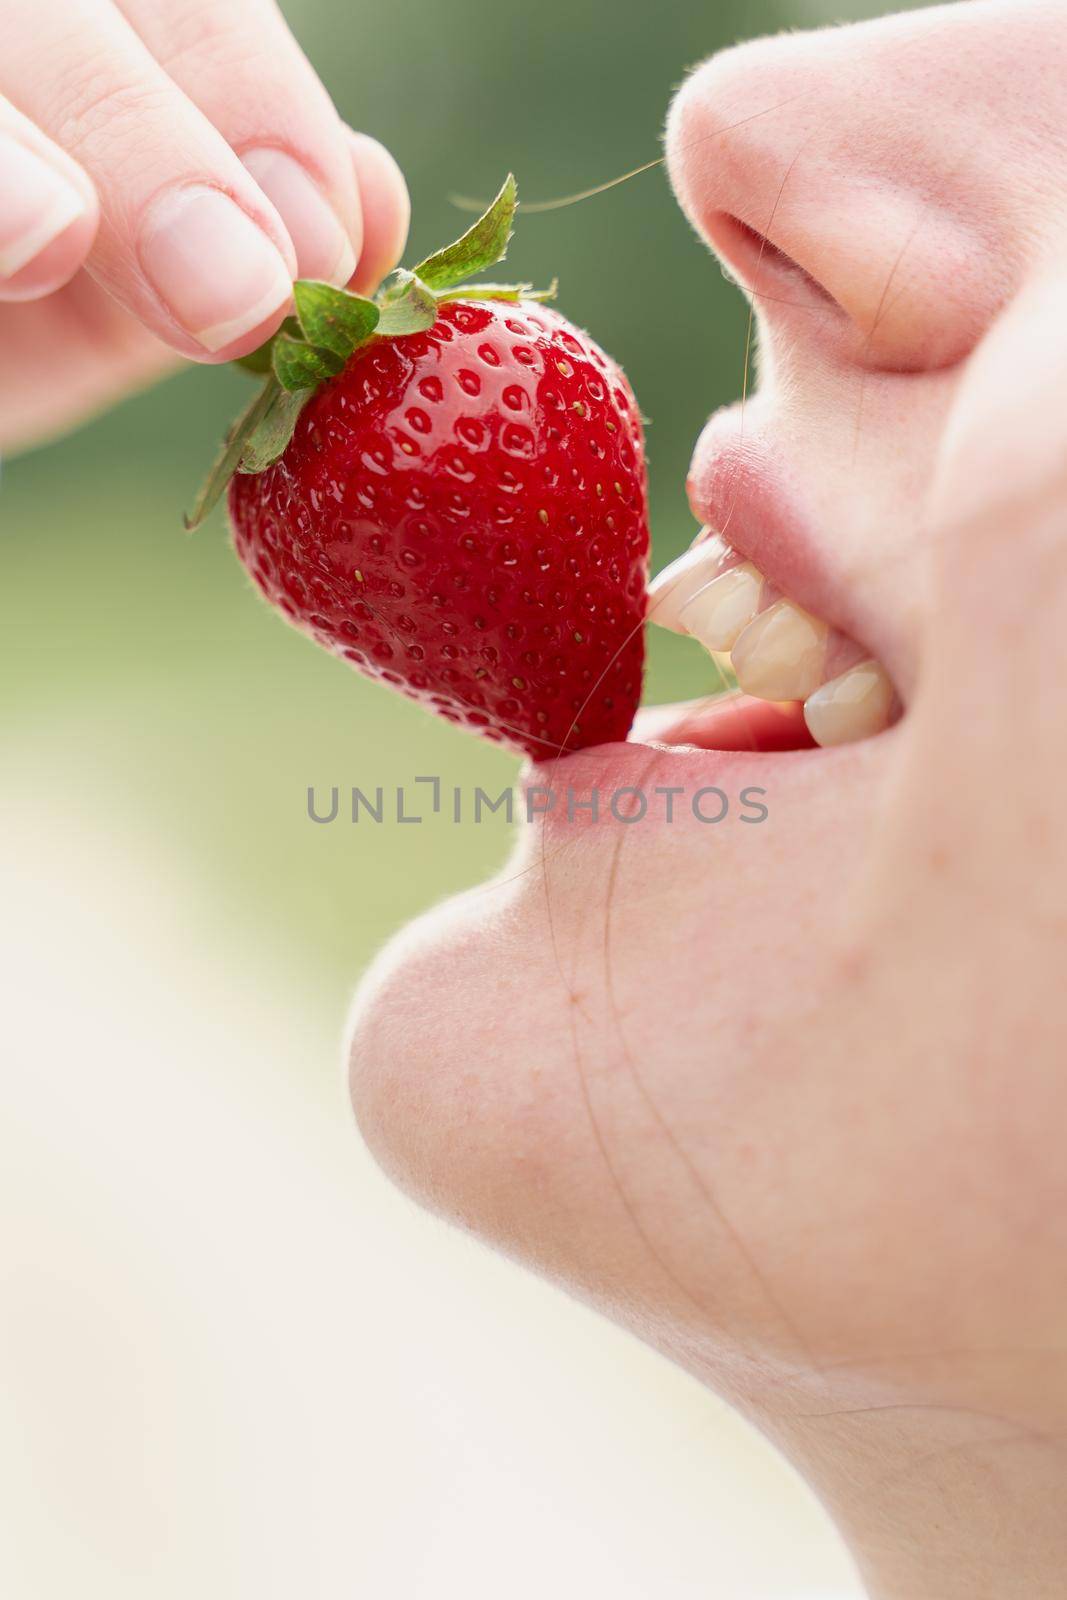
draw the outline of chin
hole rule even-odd
[[[522,882],[508,884],[503,878],[451,899],[418,918],[389,943],[360,982],[349,1014],[347,1055],[350,1095],[358,1127],[372,1154],[390,1178],[422,1204],[464,1226],[502,1234],[506,1244],[513,1230],[502,1221],[512,1210],[515,1183],[544,1175],[546,1150],[559,1147],[552,1065],[570,1045],[566,1016],[540,963],[546,930],[536,926]]]

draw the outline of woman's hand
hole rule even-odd
[[[393,159],[379,144],[346,128],[271,0],[38,0],[31,10],[20,0],[0,0],[0,447],[10,449],[66,424],[164,369],[176,353],[195,360],[223,362],[254,349],[279,325],[288,304],[293,277],[303,275],[370,288],[392,267],[404,246],[408,217],[407,189]]]

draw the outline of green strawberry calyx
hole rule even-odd
[[[409,269],[396,269],[372,300],[317,280],[296,280],[293,291],[295,311],[265,345],[234,363],[264,381],[256,396],[232,426],[184,524],[187,530],[197,529],[215,507],[235,473],[257,474],[276,463],[287,449],[302,410],[322,383],[339,374],[353,353],[374,339],[402,337],[432,328],[441,304],[457,299],[548,300],[555,296],[556,283],[541,291],[528,284],[470,283],[466,280],[504,260],[518,203],[516,181],[510,173],[492,204],[459,239]]]

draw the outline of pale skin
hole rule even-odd
[[[763,785],[772,815],[764,828],[566,823],[527,828],[501,877],[422,918],[384,953],[358,994],[351,1030],[352,1093],[362,1131],[387,1170],[423,1200],[622,1321],[740,1407],[791,1459],[825,1501],[876,1600],[1053,1600],[1067,1574],[1067,1008],[1063,980],[1067,914],[1067,739],[1061,698],[1067,665],[1067,15],[1058,0],[976,0],[865,25],[744,45],[694,71],[670,111],[669,174],[684,210],[752,293],[762,346],[761,381],[742,425],[790,488],[805,554],[776,553],[805,602],[885,665],[904,707],[889,732],[836,748],[769,755],[712,749],[714,724],[669,710],[647,720],[631,743],[574,756],[547,775],[580,789],[624,783]],[[698,521],[716,451],[743,430],[737,407],[711,421],[689,485]]]
[[[405,183],[391,155],[374,139],[345,127],[272,0],[35,0],[0,0],[0,450],[7,452],[48,437],[159,375],[181,358],[222,363],[253,350],[277,328],[286,312],[292,278],[304,275],[371,290],[400,258],[410,213]]]

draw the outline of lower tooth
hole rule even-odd
[[[868,659],[820,686],[805,700],[804,715],[809,731],[818,744],[825,747],[857,741],[880,733],[889,723],[894,693],[890,680],[877,662]]]
[[[807,699],[818,687],[823,677],[828,625],[789,601],[781,600],[767,608],[745,627],[733,646],[732,661],[737,681],[744,692],[759,698],[778,701]]]

